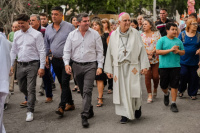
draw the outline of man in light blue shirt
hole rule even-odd
[[[52,19],[53,23],[47,26],[45,34],[45,39],[44,37],[46,47],[47,57],[49,54],[50,50],[51,50],[53,58],[52,59],[52,65],[55,73],[57,77],[61,87],[62,92],[61,95],[61,101],[60,101],[58,109],[56,110],[56,114],[63,116],[64,115],[64,111],[73,110],[75,109],[74,103],[72,99],[72,96],[69,84],[70,79],[71,75],[66,73],[65,70],[63,59],[62,60],[64,46],[69,33],[75,29],[73,25],[69,23],[62,20],[63,16],[63,9],[60,7],[56,7],[52,8]],[[49,64],[48,62],[47,60],[47,64]]]

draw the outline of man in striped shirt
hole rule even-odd
[[[170,19],[167,19],[168,13],[167,14],[167,9],[161,9],[160,12],[160,21],[157,21],[155,24],[157,28],[160,32],[161,36],[166,36],[167,35],[166,28],[165,28],[167,23],[172,21],[168,20]]]

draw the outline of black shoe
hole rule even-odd
[[[6,110],[8,105],[6,102],[4,105],[4,110]]]
[[[41,87],[39,92],[41,97],[42,96],[44,95],[44,89],[42,88]]]
[[[54,82],[52,85],[52,91],[55,91],[56,87]]]
[[[171,106],[170,110],[173,112],[178,112],[178,107],[177,109],[176,103],[172,103]]]
[[[88,119],[87,117],[82,115],[81,118],[82,116],[82,125],[85,129],[86,128],[89,126]]]
[[[139,110],[135,110],[135,118],[138,119],[141,117],[142,112],[141,111],[141,106]]]
[[[92,118],[94,116],[93,107],[94,106],[91,106],[89,112],[89,114],[88,119]]]
[[[168,106],[169,104],[169,97],[170,93],[169,91],[167,97],[165,94],[164,97],[164,102],[165,106]]]
[[[120,124],[121,123],[122,124],[126,124],[128,122],[128,118],[123,116],[121,116]]]

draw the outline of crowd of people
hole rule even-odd
[[[187,88],[189,97],[193,100],[197,100],[197,94],[199,87],[199,79],[197,72],[199,67],[200,41],[200,28],[198,18],[196,13],[191,13],[181,25],[173,20],[168,19],[166,9],[160,9],[160,19],[155,22],[150,18],[140,15],[135,19],[131,19],[129,14],[125,12],[120,13],[118,20],[110,19],[105,18],[101,19],[97,17],[90,18],[88,14],[84,13],[71,17],[70,22],[63,21],[63,9],[60,7],[54,7],[51,11],[51,18],[53,23],[48,24],[48,15],[41,13],[40,15],[36,14],[29,16],[26,14],[19,14],[12,26],[12,30],[7,37],[3,32],[3,25],[0,26],[0,62],[2,62],[0,84],[1,88],[0,92],[1,104],[6,109],[10,97],[9,92],[14,95],[14,81],[17,81],[20,90],[24,95],[25,101],[19,105],[27,108],[26,121],[28,122],[33,120],[33,116],[36,99],[36,81],[38,74],[42,81],[39,91],[40,95],[46,95],[46,99],[45,103],[49,103],[53,102],[53,90],[56,88],[55,83],[55,76],[57,77],[61,91],[60,102],[55,112],[58,116],[63,116],[65,111],[74,110],[75,106],[72,93],[70,88],[70,81],[73,78],[75,86],[72,91],[80,93],[82,97],[82,109],[81,116],[83,128],[89,126],[88,120],[94,116],[92,101],[92,93],[95,79],[97,84],[98,94],[98,99],[96,107],[103,107],[103,90],[108,83],[108,94],[113,94],[113,100],[116,114],[121,116],[120,122],[123,124],[136,118],[140,118],[142,113],[141,109],[142,105],[142,101],[141,74],[145,75],[145,83],[148,96],[147,103],[152,103],[156,97],[159,83],[164,95],[164,105],[168,106],[170,102],[169,97],[171,92],[171,103],[170,108],[172,112],[179,112],[176,103],[177,96],[182,98]],[[0,131],[5,131],[2,121],[3,117],[3,110],[1,107],[1,116]],[[152,84],[151,80],[153,80],[153,91]]]

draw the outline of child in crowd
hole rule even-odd
[[[171,108],[170,108],[172,112],[178,112],[178,109],[176,105],[176,99],[179,85],[180,73],[180,56],[185,54],[183,43],[177,37],[176,39],[177,30],[177,26],[175,23],[169,22],[166,26],[167,36],[162,37],[160,40],[158,40],[156,47],[156,52],[159,56],[160,61],[159,66],[160,81],[160,85],[164,94],[164,102],[165,106],[168,106],[169,104],[169,96],[170,92],[168,90],[168,86],[172,87],[171,88],[171,95],[172,97]]]

